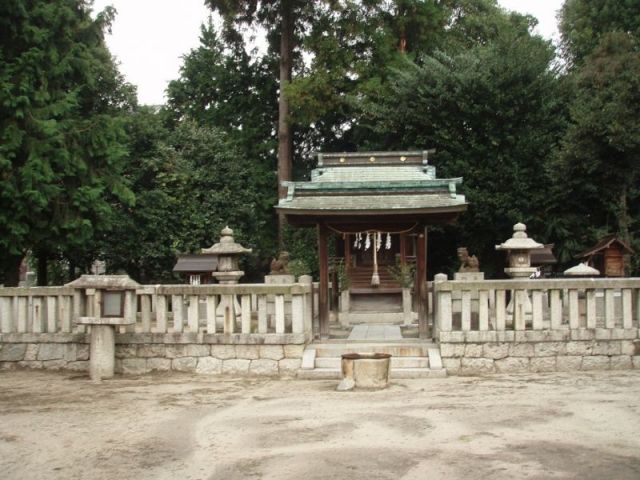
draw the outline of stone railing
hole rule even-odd
[[[629,368],[640,365],[639,323],[640,319],[640,278],[610,279],[557,279],[469,281],[447,281],[445,276],[438,275],[434,284],[434,320],[433,337],[440,343],[443,361],[450,372],[477,373],[488,371],[544,371],[601,368]]]
[[[304,346],[312,337],[313,306],[311,277],[304,283],[274,285],[254,284],[224,285],[166,285],[144,286],[125,295],[124,315],[133,324],[116,327],[116,369],[129,373],[139,373],[154,370],[181,370],[211,373],[265,373],[272,375],[292,370],[300,360]],[[67,287],[33,287],[29,288],[0,288],[0,366],[7,368],[14,366],[86,369],[88,356],[88,326],[75,324],[74,318],[94,316],[94,293],[91,289],[77,290]]]

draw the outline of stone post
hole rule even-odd
[[[438,284],[448,280],[447,275],[443,273],[439,273],[434,276],[433,289],[433,303],[434,301],[433,310],[434,325],[433,334],[433,339],[437,340],[439,337],[439,332],[441,328],[441,314],[439,300],[440,294],[438,290]]]
[[[115,328],[111,325],[95,325],[91,325],[90,348],[91,352],[89,366],[91,380],[98,381],[105,378],[111,378],[114,376],[115,354]]]

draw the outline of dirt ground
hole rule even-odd
[[[396,381],[387,391],[334,392],[336,382],[224,378],[182,375],[167,375],[119,378],[96,385],[74,373],[0,372],[0,479],[18,479],[186,479],[430,479],[640,479],[640,372],[520,375]]]

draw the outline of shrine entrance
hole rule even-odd
[[[468,207],[464,197],[456,192],[456,186],[462,183],[462,178],[437,179],[435,167],[427,162],[432,150],[412,152],[374,152],[318,154],[318,168],[312,170],[310,182],[283,182],[288,195],[280,200],[276,208],[291,226],[316,228],[318,236],[318,255],[320,264],[319,293],[319,325],[315,334],[320,338],[329,338],[332,319],[340,324],[340,313],[348,316],[364,306],[367,320],[361,322],[395,323],[386,319],[382,306],[400,302],[402,323],[414,323],[420,338],[428,338],[427,303],[427,226],[452,222]],[[335,240],[335,257],[329,257],[329,242]],[[330,316],[330,304],[340,307]],[[407,307],[413,315],[410,319],[406,314]],[[334,289],[329,290],[330,279]]]

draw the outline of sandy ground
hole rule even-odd
[[[504,376],[396,381],[388,390],[372,392],[335,392],[335,382],[200,377],[173,375],[120,378],[96,385],[77,375],[22,371],[0,373],[0,479],[18,479],[304,479],[515,479],[640,479],[640,372],[613,372]]]

